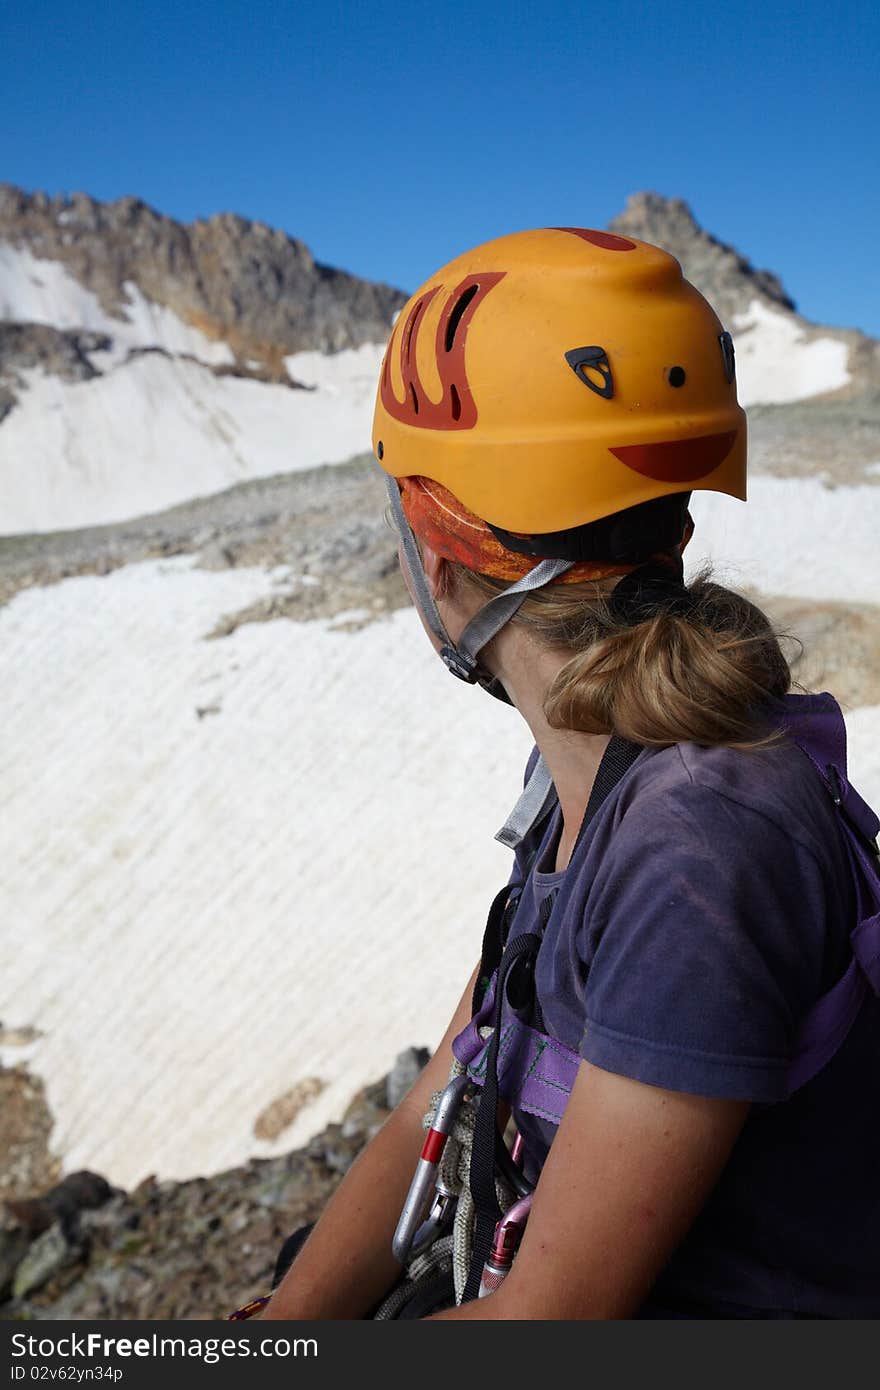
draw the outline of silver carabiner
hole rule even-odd
[[[392,1242],[392,1253],[400,1263],[404,1263],[418,1234],[420,1247],[446,1216],[452,1195],[441,1190],[424,1225],[429,1227],[427,1233],[421,1230],[424,1211],[430,1195],[435,1187],[436,1177],[446,1140],[453,1126],[465,1092],[469,1084],[469,1078],[466,1073],[452,1079],[441,1094],[432,1124],[428,1131],[397,1225]]]

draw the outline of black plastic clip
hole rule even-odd
[[[569,350],[564,355],[567,362],[580,380],[592,391],[606,399],[613,399],[614,391],[612,372],[605,349],[597,344]],[[592,371],[595,376],[588,375],[588,371]]]
[[[517,959],[509,971],[506,982],[506,995],[508,1003],[520,1020],[528,1025],[533,1026],[535,1021],[535,1010],[537,1003],[535,977],[535,972],[538,943],[536,939],[534,949]]]
[[[831,763],[826,766],[826,775],[830,784],[832,799],[835,805],[842,808],[843,804],[843,792],[839,773],[836,767]]]
[[[829,781],[832,800],[839,810],[843,818],[872,856],[880,860],[880,846],[876,840],[869,837],[847,810],[844,800],[844,793],[839,772],[833,764],[827,764],[826,769],[826,775]]]
[[[469,684],[475,684],[477,680],[477,667],[475,662],[471,661],[461,653],[449,645],[443,645],[440,654],[442,659],[450,672],[458,678]]]

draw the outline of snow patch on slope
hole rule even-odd
[[[127,300],[124,318],[112,317],[106,312],[95,294],[80,283],[62,263],[36,258],[27,250],[0,241],[0,320],[46,324],[61,330],[80,329],[108,334],[113,340],[112,352],[94,354],[95,365],[99,370],[109,363],[122,360],[130,349],[138,347],[159,347],[172,354],[188,354],[212,365],[230,364],[236,360],[228,345],[212,340],[199,330],[185,323],[169,309],[147,299],[133,282],[126,282],[124,288]]]
[[[854,786],[876,811],[880,806],[880,705],[862,707],[845,713],[848,737],[848,772]]]
[[[169,308],[149,300],[134,282],[126,281],[123,286],[127,300],[125,311],[130,327],[126,327],[124,335],[129,346],[156,346],[173,355],[190,355],[210,365],[232,365],[235,361],[235,355],[227,344],[209,338],[200,330],[184,322]]]
[[[311,392],[231,377],[219,377],[195,363],[149,353],[88,382],[70,384],[37,371],[28,373],[28,388],[0,428],[0,534],[68,529],[121,521],[221,491],[243,480],[343,461],[368,447],[380,347],[343,351],[330,359],[322,387]],[[299,359],[313,354],[302,354],[289,359],[295,373]]]
[[[830,338],[807,339],[802,325],[791,315],[773,310],[757,299],[752,301],[747,312],[736,316],[733,322],[733,334],[735,342],[738,398],[742,405],[779,404],[800,400],[836,390],[848,384],[851,379],[848,369],[848,348],[845,342]]]
[[[876,603],[880,597],[877,576],[877,537],[880,530],[880,490],[870,484],[829,488],[814,479],[757,476],[750,478],[748,504],[721,494],[697,491],[692,495],[691,508],[696,530],[684,556],[686,574],[690,577],[707,558],[712,560],[718,580],[735,588],[747,585],[768,594],[806,597],[824,601]]]
[[[353,392],[370,398],[371,402],[375,397],[384,350],[383,344],[366,344],[354,349],[347,349],[331,354],[314,351],[306,351],[290,355],[284,359],[291,378],[303,385],[339,396],[344,396]]]

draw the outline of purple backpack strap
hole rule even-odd
[[[581,1062],[579,1055],[558,1041],[523,1022],[505,1001],[501,1019],[497,1067],[499,1094],[512,1105],[558,1125],[568,1100]],[[479,1030],[491,1016],[495,985],[494,978],[481,1008],[468,1027],[453,1040],[453,1053],[464,1066],[473,1083],[481,1087],[485,1078],[489,1041],[481,1038]]]
[[[784,723],[787,733],[811,761],[836,804],[856,892],[857,922],[850,936],[853,958],[841,980],[820,998],[803,1021],[787,1076],[787,1090],[790,1095],[817,1074],[842,1045],[870,989],[880,996],[880,863],[873,843],[880,827],[880,820],[849,782],[846,771],[846,732],[842,714],[834,698],[827,693],[813,698],[808,718]]]

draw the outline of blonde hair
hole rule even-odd
[[[661,611],[642,621],[628,622],[613,613],[608,601],[617,579],[552,586],[531,593],[512,620],[550,648],[570,654],[545,694],[544,713],[551,727],[595,734],[611,733],[646,746],[667,746],[682,741],[752,750],[779,742],[771,709],[791,688],[791,672],[777,633],[764,612],[743,596],[712,581],[709,565],[687,586],[692,604],[685,615]],[[448,562],[453,586],[469,586],[488,599],[506,588],[505,582],[474,573],[456,562]]]

